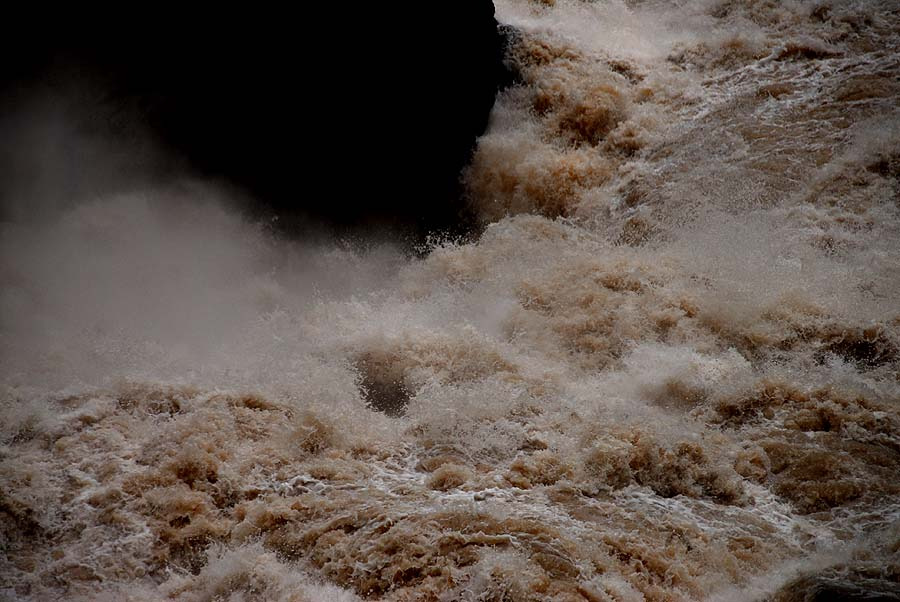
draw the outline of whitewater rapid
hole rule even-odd
[[[0,597],[12,600],[545,600],[794,600],[818,589],[897,596],[900,568],[900,13],[891,1],[853,0],[844,2],[496,0],[497,18],[509,31],[508,57],[521,81],[500,94],[463,179],[482,228],[468,240],[440,240],[416,254],[377,239],[315,244],[286,239],[242,217],[213,185],[199,183],[89,199],[40,219],[0,225],[0,423]]]

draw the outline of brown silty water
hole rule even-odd
[[[515,31],[508,54],[523,82],[501,94],[464,178],[484,229],[473,242],[442,242],[417,259],[385,245],[320,247],[285,242],[221,209],[214,193],[194,191],[188,203],[160,190],[82,205],[49,222],[8,229],[3,235],[2,442],[0,449],[0,598],[30,600],[458,600],[555,601],[897,599],[900,588],[900,89],[900,9],[892,2],[602,2],[497,0],[497,18]]]

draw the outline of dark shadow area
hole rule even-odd
[[[360,376],[359,389],[368,406],[393,418],[404,417],[411,395],[404,382],[402,372],[397,369],[396,363],[392,362],[390,356],[383,356],[379,354],[363,354],[354,364]]]
[[[359,377],[357,384],[360,394],[370,408],[393,418],[405,416],[411,397],[415,394],[408,385],[406,374],[408,363],[394,349],[377,346],[361,351],[352,359],[353,365]]]
[[[221,181],[245,193],[256,216],[277,215],[281,231],[299,235],[311,229],[351,234],[382,230],[420,240],[427,232],[466,233],[470,222],[460,196],[459,171],[469,159],[476,137],[484,131],[497,90],[512,81],[502,62],[503,42],[490,0],[439,6],[428,3],[383,6],[323,3],[291,10],[226,8],[184,10],[152,5],[123,7],[114,11],[72,8],[23,15],[7,20],[0,67],[0,135],[27,145],[42,145],[38,168],[25,161],[14,143],[8,143],[0,158],[0,196],[25,195],[34,187],[46,192],[40,178],[62,180],[62,194],[89,193],[190,174]],[[77,138],[66,137],[67,149],[53,136],[21,136],[20,130],[36,126],[42,103],[73,123]],[[62,167],[46,172],[46,149]]]

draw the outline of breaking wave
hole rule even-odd
[[[421,257],[384,243],[306,244],[285,240],[224,207],[219,191],[200,185],[98,198],[33,221],[2,224],[0,263],[2,422],[0,429],[0,597],[28,600],[427,600],[809,600],[817,592],[892,600],[900,589],[900,321],[900,11],[889,1],[785,2],[754,0],[663,2],[496,0],[497,16],[509,31],[508,58],[522,82],[500,94],[464,179],[482,230],[473,242],[437,241]]]

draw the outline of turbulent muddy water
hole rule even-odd
[[[416,258],[381,242],[316,245],[284,240],[242,219],[203,185],[92,199],[34,221],[3,224],[0,260],[2,419],[0,462],[0,598],[12,600],[406,600],[555,601],[900,599],[900,11],[894,1],[778,2],[759,0],[657,2],[496,0],[498,20],[510,28],[509,58],[522,81],[500,94],[464,179],[483,228],[470,242],[442,242]]]

